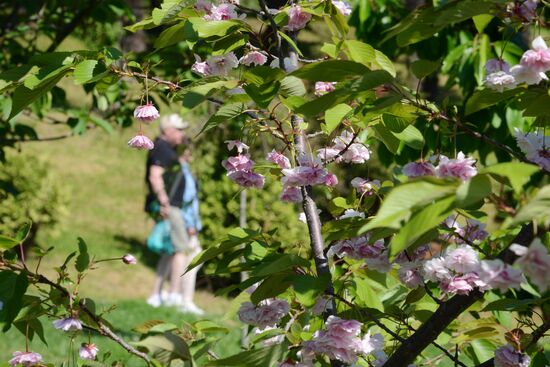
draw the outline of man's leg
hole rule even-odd
[[[195,289],[196,277],[199,270],[201,266],[197,266],[185,274],[182,279],[182,294],[184,303],[193,303],[193,297]],[[184,268],[187,269],[187,268],[195,256],[199,254],[202,250],[197,236],[190,236],[190,241],[191,249],[189,253],[185,257],[185,263]]]
[[[172,244],[175,252],[172,258],[170,278],[170,292],[174,302],[175,300],[176,294],[181,296],[181,276],[183,275],[185,267],[185,256],[184,252],[188,246],[189,238],[181,212],[180,208],[174,207],[170,207],[169,211],[170,231]]]

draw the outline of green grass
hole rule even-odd
[[[70,349],[78,350],[82,342],[88,342],[88,338],[97,345],[100,351],[99,358],[108,351],[111,355],[108,360],[118,360],[123,362],[125,366],[140,367],[146,365],[142,360],[135,356],[129,354],[113,341],[104,337],[83,332],[74,339],[74,343],[71,347],[69,334],[54,329],[50,321],[43,322],[48,346],[44,345],[37,336],[29,345],[29,349],[43,355],[45,361],[59,367],[62,362],[67,360]],[[135,300],[118,301],[116,309],[108,314],[107,318],[114,327],[115,332],[129,342],[137,342],[140,335],[131,329],[149,320],[161,320],[181,326],[186,322],[193,322],[199,320],[196,316],[178,313],[174,308],[153,308],[143,302]],[[226,356],[239,351],[239,342],[240,328],[236,322],[226,321],[225,326],[231,330],[228,335],[218,334],[222,338],[213,349],[216,354],[222,356]],[[25,344],[25,338],[20,332],[13,328],[3,336],[0,348],[0,366],[7,365],[1,363],[10,359],[12,351],[24,350]],[[221,320],[220,316],[207,318],[217,321]],[[105,302],[102,307],[106,308],[111,305]]]
[[[77,238],[81,237],[87,242],[89,254],[97,259],[119,257],[127,253],[133,253],[138,258],[138,265],[128,266],[119,261],[101,263],[85,277],[79,292],[82,297],[89,297],[105,307],[115,303],[118,307],[106,317],[112,324],[116,332],[129,341],[137,341],[138,335],[131,329],[148,320],[157,319],[180,325],[185,321],[195,321],[194,317],[179,313],[174,309],[163,308],[155,309],[144,303],[152,288],[157,257],[145,249],[145,240],[153,224],[143,211],[143,204],[146,188],[144,179],[146,153],[127,148],[126,143],[135,132],[131,129],[116,131],[110,135],[96,128],[84,135],[48,143],[26,143],[21,146],[23,153],[37,155],[50,163],[52,173],[70,189],[69,213],[57,231],[40,231],[37,241],[42,248],[55,247],[41,262],[41,269],[50,279],[55,279],[56,272],[52,269],[61,265],[68,254],[77,250]],[[53,328],[50,320],[43,320],[48,347],[37,338],[31,343],[31,349],[43,355],[46,361],[58,366],[68,357],[69,339],[67,335]],[[203,289],[195,294],[195,303],[208,313],[204,318],[221,320],[228,309],[232,308],[228,299],[214,296]],[[10,359],[13,351],[25,349],[25,337],[13,327],[9,332],[0,336],[0,365]],[[225,325],[232,331],[214,349],[217,355],[224,357],[239,351],[240,325],[232,315]],[[138,358],[129,356],[119,345],[103,337],[93,335],[92,342],[98,344],[101,352],[110,352],[113,358],[123,360],[125,366],[143,366]],[[39,129],[41,136],[53,136],[59,134],[56,126]],[[87,339],[86,335],[79,335],[75,341],[74,349]],[[149,136],[156,136],[156,126],[146,127]],[[32,257],[27,261],[33,270],[38,260]]]

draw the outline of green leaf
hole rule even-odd
[[[274,97],[278,94],[280,86],[280,82],[276,81],[275,82],[269,83],[259,86],[253,84],[245,85],[244,84],[243,88],[256,104],[262,108],[267,108]]]
[[[78,243],[79,253],[76,259],[75,266],[75,267],[78,272],[82,272],[86,270],[88,268],[90,261],[89,255],[87,251],[87,246],[84,240],[80,237],[78,237]]]
[[[356,300],[356,304],[361,307],[366,307],[373,308],[380,311],[384,311],[384,307],[380,299],[380,295],[373,289],[369,283],[368,279],[363,279],[355,276],[354,280],[355,286]]]
[[[411,69],[413,73],[417,78],[421,79],[435,72],[439,68],[440,64],[441,63],[433,61],[427,60],[418,60],[414,62],[413,62],[411,66]]]
[[[331,134],[338,126],[343,119],[354,109],[346,104],[339,104],[329,109],[325,113],[325,118],[326,130],[325,130],[327,134]]]
[[[189,348],[183,338],[170,332],[165,332],[161,335],[157,335],[149,336],[142,340],[135,343],[138,346],[143,347],[150,351],[154,356],[164,352],[169,352],[168,362],[175,359],[180,359],[184,361],[190,361],[192,358]]]
[[[32,226],[32,222],[28,221],[23,224],[18,230],[15,236],[15,240],[19,242],[22,242],[26,240],[30,232]]]
[[[379,67],[381,69],[389,73],[392,77],[396,77],[396,71],[394,66],[390,59],[383,53],[379,50],[375,50],[375,65]]]
[[[456,193],[457,206],[461,208],[466,208],[472,205],[483,201],[484,198],[490,193],[492,188],[491,183],[487,175],[482,174],[478,174],[469,180],[462,183],[457,190]]]
[[[289,288],[292,283],[291,277],[293,273],[289,271],[287,272],[283,272],[270,275],[266,278],[250,296],[251,301],[255,304],[257,304],[263,300],[269,298],[275,297],[285,292]]]
[[[489,89],[485,89],[477,91],[467,100],[465,110],[465,114],[466,116],[494,105],[500,102],[515,96],[519,96],[523,88],[517,88],[501,92]]]
[[[3,324],[3,333],[9,330],[13,322],[16,318],[23,306],[23,297],[29,284],[27,278],[27,274],[23,272],[17,274],[10,271],[0,272],[0,300],[4,303],[3,307],[0,311],[0,323]]]
[[[280,80],[285,77],[285,72],[278,68],[273,68],[266,66],[258,66],[248,70],[243,74],[242,79],[245,82],[249,84],[254,84],[260,86]]]
[[[84,84],[92,78],[94,74],[93,72],[98,62],[97,60],[85,60],[76,65],[73,74],[74,79],[76,84]]]
[[[298,55],[302,57],[304,56],[300,50],[297,46],[295,42],[286,34],[285,33],[278,30],[278,34],[284,39],[285,39]]]
[[[292,254],[274,254],[267,257],[263,258],[261,263],[254,268],[255,269],[250,272],[250,276],[254,277],[258,277],[265,276],[280,272],[291,268],[298,267],[309,267],[310,264],[309,261],[299,256]]]
[[[500,299],[492,302],[488,304],[484,307],[482,311],[503,311],[514,312],[512,311],[518,312],[525,311],[531,307],[529,306],[540,303],[534,299],[524,299],[520,300],[516,299],[504,298],[506,299]]]
[[[524,163],[514,162],[505,162],[481,169],[478,174],[488,174],[496,180],[513,188],[516,193],[521,193],[525,184],[529,182],[531,176],[539,171],[539,166]]]
[[[476,28],[478,32],[479,33],[483,33],[484,30],[494,17],[493,15],[485,14],[481,14],[476,16],[472,17],[472,19]]]
[[[527,117],[530,116],[536,117],[539,116],[546,116],[550,115],[550,97],[545,90],[542,94],[530,102],[527,107],[523,113],[523,116]]]
[[[220,37],[224,37],[237,30],[244,27],[244,25],[242,22],[235,20],[207,21],[202,18],[189,18],[188,20],[193,27],[193,28],[197,33],[199,38],[202,39],[213,37],[219,38]]]
[[[420,238],[434,228],[440,225],[445,219],[454,210],[454,194],[437,200],[429,205],[414,213],[392,239],[390,245],[390,258],[405,250],[415,243]]]
[[[152,17],[147,17],[136,23],[129,26],[124,27],[124,30],[125,29],[133,33],[134,33],[140,30],[145,30],[154,28],[158,25],[154,23],[154,22]]]
[[[365,74],[369,71],[368,68],[361,64],[356,62],[345,60],[329,60],[308,64],[290,74],[299,78],[314,82],[319,81],[331,82],[332,81],[340,81],[353,76],[357,76]]]
[[[2,251],[10,249],[16,246],[21,242],[16,240],[16,239],[5,236],[0,235],[0,251]]]
[[[161,3],[161,8],[157,8],[153,9],[152,15],[152,19],[155,25],[160,25],[170,21],[177,16],[179,12],[183,10],[187,5],[187,0],[164,0],[162,4]],[[133,27],[137,27],[134,24]]]
[[[483,362],[488,360],[494,357],[495,346],[492,343],[485,339],[474,339],[470,342],[477,359],[475,362],[476,365]]]
[[[288,351],[288,346],[286,342],[282,342],[282,343],[267,347],[245,351],[229,357],[206,362],[205,366],[231,366],[254,367],[259,367],[274,366],[279,363],[284,352]]]
[[[185,40],[185,31],[184,33],[185,21],[180,21],[180,22],[164,30],[156,39],[154,43],[154,48],[157,49],[164,48],[176,44]]]
[[[402,222],[408,219],[414,210],[420,209],[432,204],[433,201],[452,194],[456,191],[457,184],[454,182],[424,178],[426,179],[411,181],[400,185],[391,190],[384,200],[380,209],[372,221],[371,221],[361,229],[361,233],[377,228],[391,228],[398,229],[402,227]]]
[[[306,94],[306,90],[304,84],[301,79],[291,76],[286,76],[281,82],[280,91],[281,95],[286,97],[293,96],[302,96]]]
[[[25,108],[50,90],[70,71],[70,66],[66,66],[59,69],[57,73],[48,77],[49,78],[43,80],[32,89],[30,89],[22,85],[16,88],[12,96],[12,108],[8,120],[10,120]]]
[[[388,57],[380,51],[365,43],[355,40],[347,40],[345,43],[350,59],[356,62],[361,63],[372,69],[382,69],[389,73],[393,77],[397,76],[394,65]]]
[[[212,48],[213,50],[211,54],[215,56],[224,55],[237,49],[243,46],[247,43],[248,39],[248,35],[244,35],[240,32],[232,32],[232,33],[220,39],[213,43]]]
[[[201,130],[199,134],[201,134],[217,126],[221,123],[234,118],[242,114],[246,110],[246,106],[242,103],[236,103],[234,104],[223,105],[214,115],[213,114],[205,124]]]
[[[518,224],[536,219],[543,221],[550,219],[550,185],[546,185],[541,188],[537,193],[534,198],[529,201],[529,203],[521,208],[512,221],[512,225]]]
[[[408,125],[402,132],[398,133],[393,133],[397,138],[406,145],[414,149],[418,150],[422,150],[425,142],[422,133],[413,125]]]
[[[311,307],[315,304],[318,297],[323,294],[326,289],[328,284],[329,278],[328,274],[325,274],[325,276],[318,277],[309,275],[298,275],[293,278],[292,284],[297,296],[298,301],[306,307]]]

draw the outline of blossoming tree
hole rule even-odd
[[[149,66],[112,51],[79,52],[29,65],[50,73],[37,73],[31,67],[12,71],[3,88],[11,93],[11,119],[68,74],[82,84],[113,83],[130,78],[143,84],[143,100],[133,113],[138,124],[153,123],[159,114],[150,93],[160,93],[189,108],[208,102],[217,107],[202,129],[202,135],[229,120],[242,121],[243,135],[227,143],[228,157],[221,163],[230,179],[245,189],[261,190],[267,180],[281,181],[280,199],[302,207],[311,245],[309,253],[299,253],[273,239],[272,234],[245,228],[233,229],[220,242],[201,253],[190,266],[218,259],[217,274],[246,271],[249,278],[237,286],[241,291],[238,318],[250,328],[248,344],[238,355],[221,358],[210,352],[209,330],[217,328],[204,320],[185,329],[148,327],[136,349],[114,333],[88,300],[63,286],[71,259],[64,262],[56,282],[13,261],[8,250],[24,238],[2,238],[1,283],[10,289],[9,297],[2,297],[1,320],[8,329],[13,322],[25,325],[26,334],[38,332],[37,319],[56,314],[55,328],[77,334],[83,324],[112,339],[150,365],[168,365],[175,359],[212,366],[400,366],[423,365],[456,366],[545,366],[550,362],[541,340],[550,327],[548,292],[550,285],[550,222],[550,139],[545,135],[550,103],[546,72],[550,70],[550,55],[544,31],[546,9],[536,1],[467,0],[443,2],[414,9],[406,17],[391,15],[392,1],[373,1],[386,16],[373,26],[396,22],[373,42],[389,54],[353,37],[347,21],[350,16],[361,37],[369,4],[358,4],[354,11],[345,1],[276,2],[264,0],[247,6],[234,2],[168,0],[129,30],[162,28],[154,47],[161,48],[184,42],[196,55],[191,78],[154,76],[163,65]],[[323,24],[328,35],[315,55],[301,48],[301,32]],[[94,265],[82,240],[76,260],[77,282]],[[40,354],[15,351],[11,365],[41,366]],[[267,136],[273,150],[264,158],[252,148],[259,136]],[[151,150],[154,143],[139,130],[128,146]],[[79,350],[82,359],[96,359],[98,348],[89,341]],[[448,45],[426,57],[418,46],[443,42]],[[361,168],[380,161],[386,172],[378,177]],[[50,289],[37,295],[25,295],[29,286]],[[329,203],[319,215],[319,197]],[[126,255],[122,260],[130,265],[136,260]],[[437,94],[427,90],[434,79]]]

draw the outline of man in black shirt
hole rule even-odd
[[[167,273],[170,269],[170,291],[164,302],[169,305],[179,305],[181,296],[181,276],[184,272],[185,262],[185,254],[189,249],[189,236],[181,212],[185,182],[176,150],[177,145],[182,144],[184,136],[183,130],[189,125],[176,114],[172,114],[163,117],[160,122],[160,136],[156,139],[154,148],[150,151],[147,158],[146,177],[149,191],[146,203],[147,211],[154,211],[156,205],[162,218],[169,221],[170,227],[170,236],[175,255],[162,257],[157,267],[157,277],[155,283],[153,295],[147,302],[157,307],[161,302],[161,292],[162,284]]]

